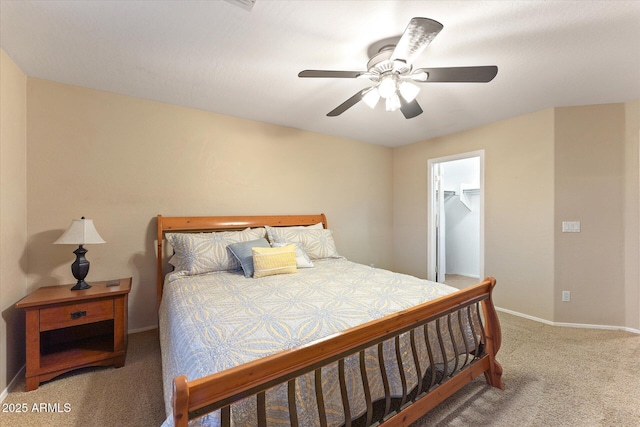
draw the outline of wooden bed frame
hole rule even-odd
[[[392,398],[385,386],[387,394],[383,402],[372,402],[368,396],[367,375],[361,375],[365,392],[367,412],[359,421],[362,425],[408,426],[482,373],[490,386],[503,389],[502,368],[495,358],[501,344],[500,324],[492,300],[492,293],[496,280],[489,277],[479,284],[391,315],[378,319],[306,345],[269,356],[205,377],[188,381],[185,375],[174,378],[172,405],[173,420],[176,427],[186,427],[190,420],[220,409],[222,426],[230,425],[230,404],[251,396],[256,396],[258,426],[266,426],[265,390],[280,384],[288,384],[290,421],[292,426],[298,425],[295,401],[296,377],[315,372],[316,384],[320,383],[321,367],[338,362],[344,377],[344,358],[359,354],[363,364],[365,349],[378,347],[380,353],[383,341],[394,340],[397,349],[400,335],[410,333],[414,361],[419,377],[423,379],[413,391],[407,391],[403,380],[403,395],[401,399]],[[157,274],[157,293],[159,306],[162,297],[165,265],[163,241],[165,232],[194,232],[236,230],[248,227],[310,225],[320,223],[327,229],[325,214],[315,215],[187,217],[157,217]],[[447,325],[451,333],[452,318],[457,317],[461,324],[462,319],[482,331],[475,345],[465,353],[455,352],[455,365],[451,370],[445,358],[444,364],[437,365],[431,360],[429,366],[422,366],[423,376],[416,355],[414,331],[423,327],[426,335],[428,324]],[[315,388],[321,426],[327,425],[322,389]],[[349,406],[344,378],[340,378],[345,416],[345,426],[351,426]],[[384,408],[384,413],[373,421],[374,404]],[[382,375],[386,383],[386,372],[381,365]]]

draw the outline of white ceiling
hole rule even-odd
[[[550,107],[623,102],[640,99],[640,1],[289,1],[257,0],[251,11],[226,1],[0,1],[0,45],[28,76],[175,104],[392,147],[423,140]],[[381,104],[374,111],[361,102],[336,118],[325,114],[372,82],[365,79],[301,79],[296,76],[303,69],[366,70],[368,46],[381,39],[401,35],[412,17],[427,17],[441,22],[445,27],[414,63],[414,68],[477,65],[498,65],[499,73],[491,83],[424,83],[417,99],[425,113],[407,121],[400,112],[386,112]]]

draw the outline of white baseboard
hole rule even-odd
[[[145,327],[136,329],[132,329],[128,331],[128,334],[131,334],[143,332],[150,330],[158,329],[158,327],[156,326],[147,326],[149,327]]]
[[[0,394],[0,402],[5,401],[3,400],[7,397],[9,390],[10,390],[14,387],[15,383],[23,376],[24,376],[26,365],[23,365],[22,367],[14,377],[5,389]]]
[[[574,323],[554,322],[521,313],[507,309],[496,307],[496,310],[527,319],[538,322],[553,326],[567,327],[578,328],[593,329],[610,330],[617,330],[640,334],[640,330],[637,329],[619,326],[599,325]]]

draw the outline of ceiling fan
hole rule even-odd
[[[450,82],[474,82],[483,83],[491,81],[496,75],[498,70],[497,66],[478,66],[413,69],[412,63],[443,28],[442,23],[426,18],[416,17],[411,20],[396,44],[383,44],[371,57],[367,65],[367,71],[304,70],[297,75],[302,78],[369,78],[375,85],[361,90],[326,115],[331,117],[339,115],[362,100],[373,109],[381,98],[385,99],[386,111],[395,111],[399,108],[407,120],[420,115],[423,111],[415,99],[420,89],[415,83]]]

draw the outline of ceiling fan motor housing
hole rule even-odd
[[[405,75],[410,73],[412,69],[412,65],[406,63],[400,60],[392,60],[390,59],[394,46],[389,46],[384,48],[377,54],[372,57],[367,64],[367,69],[370,74],[369,78],[374,81],[379,81],[382,75],[394,72],[400,75]]]

